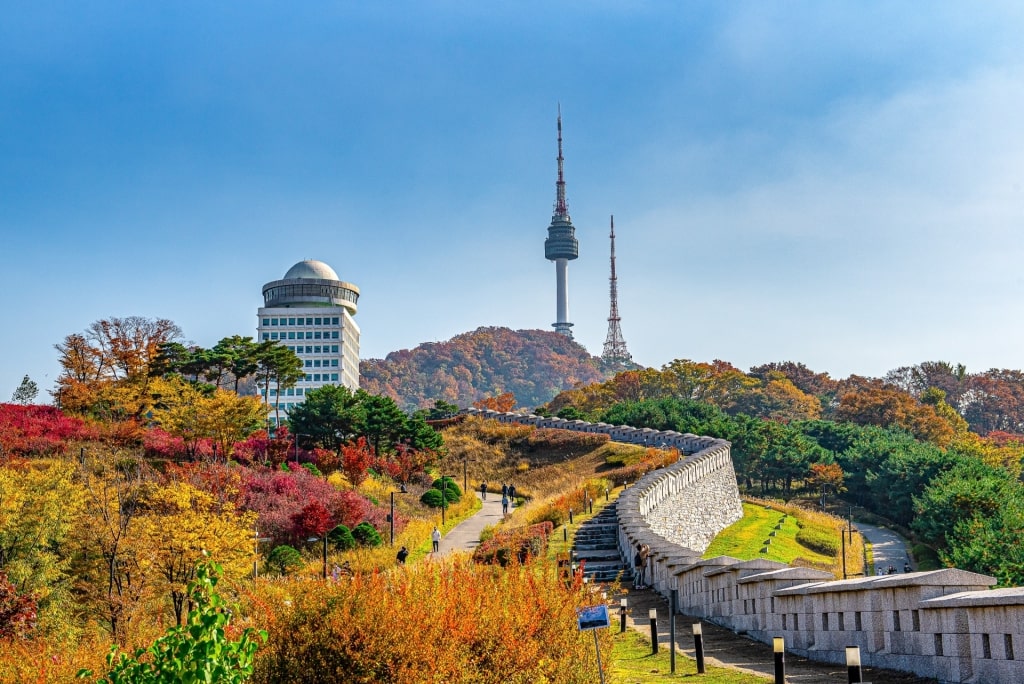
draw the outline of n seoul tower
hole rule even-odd
[[[556,269],[556,321],[553,325],[555,331],[572,339],[572,324],[568,320],[568,261],[578,259],[578,242],[575,237],[575,231],[568,213],[563,169],[562,138],[562,126],[559,106],[557,123],[558,141],[556,196],[553,215],[548,230],[549,234],[545,241],[545,258],[554,261]]]

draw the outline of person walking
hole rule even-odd
[[[503,515],[506,516],[508,515],[509,503],[509,499],[506,493],[502,498],[502,507]]]
[[[510,483],[508,486],[508,497],[510,501],[510,506],[514,507],[515,503],[515,487]]]
[[[501,493],[504,498],[508,495],[508,486],[507,484],[503,482],[501,486]]]
[[[487,490],[487,486],[486,482],[481,482],[480,487],[481,496],[482,500],[486,501]]]
[[[406,546],[402,546],[396,555],[396,559],[399,565],[404,565],[409,553]]]
[[[431,536],[432,540],[432,544],[433,552],[436,553],[439,551],[439,546],[442,536],[437,526],[434,526]]]

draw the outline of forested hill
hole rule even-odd
[[[517,406],[536,406],[551,400],[555,395],[580,383],[589,384],[607,379],[613,374],[605,371],[601,359],[593,356],[582,346],[558,333],[539,330],[513,330],[502,327],[481,327],[474,331],[460,334],[445,342],[422,344],[413,349],[392,352],[384,359],[366,359],[360,363],[360,387],[371,393],[391,396],[406,410],[431,406],[437,398],[465,407],[482,398],[508,392],[515,394]]]

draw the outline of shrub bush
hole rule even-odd
[[[474,552],[473,559],[476,563],[491,564],[496,564],[504,567],[513,562],[524,563],[531,559],[542,557],[546,549],[548,537],[553,530],[553,526],[549,521],[527,527],[501,531],[497,533],[490,539],[480,544]]]
[[[378,531],[369,523],[364,521],[360,523],[353,529],[351,533],[354,538],[361,546],[372,547],[380,546],[384,541]]]
[[[839,552],[839,547],[840,543],[838,537],[830,530],[805,525],[800,527],[795,537],[797,542],[807,548],[820,554],[834,556]]]
[[[339,525],[328,534],[328,541],[333,545],[335,549],[343,551],[352,549],[357,546],[357,542],[351,530],[346,525]]]
[[[434,508],[439,508],[442,504],[442,496],[446,496],[446,500],[448,505],[459,503],[462,497],[449,487],[443,495],[440,489],[434,488],[426,490],[420,498],[420,502],[427,506]]]
[[[457,497],[461,497],[462,493],[461,489],[452,477],[447,476],[437,479],[432,483],[432,487],[439,490],[446,489],[449,491],[449,500],[454,500],[450,498],[452,493]],[[459,499],[453,499],[456,501]]]
[[[282,575],[287,575],[299,569],[304,565],[299,551],[288,545],[279,545],[272,550],[267,559],[266,565],[273,570]]]

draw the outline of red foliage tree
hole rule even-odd
[[[20,455],[24,456],[62,453],[70,440],[84,440],[96,437],[96,430],[79,419],[66,416],[53,406],[34,405],[0,404],[0,447],[5,455]]]
[[[292,534],[300,539],[312,536],[321,536],[335,525],[334,520],[330,511],[319,501],[313,500],[307,504],[299,511],[291,516],[292,526]]]
[[[14,637],[23,638],[36,627],[37,603],[33,596],[19,594],[13,584],[8,581],[5,573],[0,572],[0,639]]]
[[[360,437],[354,444],[347,444],[342,447],[341,460],[342,470],[353,485],[358,485],[366,479],[368,469],[375,463],[375,453],[368,445],[365,438]]]

